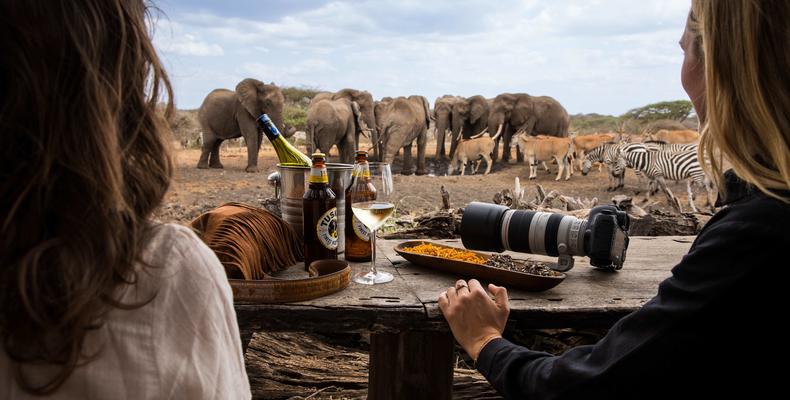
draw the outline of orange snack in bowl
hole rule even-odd
[[[403,248],[403,251],[419,254],[434,256],[442,258],[468,262],[479,264],[483,264],[487,261],[485,258],[475,253],[470,251],[450,248],[437,246],[429,243],[426,243],[411,247]]]

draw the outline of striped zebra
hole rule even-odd
[[[608,191],[614,191],[624,186],[625,171],[625,167],[633,168],[626,158],[624,165],[619,162],[621,152],[629,152],[646,153],[649,149],[640,143],[623,143],[609,142],[597,147],[586,153],[582,163],[582,174],[586,176],[589,172],[593,163],[597,162],[607,165],[608,170],[609,184]],[[640,188],[644,183],[644,179],[640,170],[634,168],[635,173],[640,183]]]
[[[686,181],[690,208],[694,213],[698,212],[694,202],[694,196],[691,185],[693,183],[704,188],[706,192],[707,206],[713,207],[713,192],[711,184],[698,161],[696,148],[692,147],[681,151],[650,150],[646,151],[621,151],[620,156],[625,160],[625,164],[637,171],[641,171],[650,181],[647,193],[647,199],[659,189],[665,193],[670,203],[678,212],[682,211],[678,201],[666,185],[666,180],[679,181]]]

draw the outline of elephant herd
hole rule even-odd
[[[417,175],[427,173],[425,160],[429,129],[433,120],[437,142],[436,158],[442,160],[452,156],[461,141],[486,133],[496,138],[491,156],[495,162],[498,157],[499,140],[503,140],[502,160],[507,161],[511,158],[511,140],[517,132],[522,131],[529,135],[568,136],[569,114],[559,102],[549,96],[533,96],[523,93],[503,93],[490,100],[478,95],[467,98],[447,95],[436,98],[433,111],[426,97],[416,95],[392,98],[386,97],[376,102],[368,91],[344,89],[334,93],[326,92],[319,93],[311,100],[307,112],[307,125],[305,133],[308,153],[318,149],[327,152],[333,146],[337,146],[341,162],[352,163],[361,135],[370,140],[374,158],[391,164],[399,150],[403,149],[403,174],[413,174],[412,145],[417,144]],[[284,96],[277,86],[249,78],[241,81],[234,90],[216,89],[207,95],[197,114],[203,133],[203,143],[198,168],[222,168],[219,157],[219,147],[223,140],[243,136],[247,145],[248,159],[246,171],[257,172],[257,155],[263,138],[254,121],[265,112],[287,137],[293,130],[286,129],[283,123]],[[449,152],[445,155],[447,134],[450,138]],[[523,160],[522,154],[517,154],[518,162]]]

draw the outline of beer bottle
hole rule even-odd
[[[309,186],[303,197],[303,222],[305,269],[314,261],[324,259],[337,259],[338,237],[338,227],[336,203],[336,197],[329,185],[324,153],[315,152],[312,157],[312,166],[309,178]]]
[[[366,151],[356,151],[355,167],[350,183],[345,192],[345,258],[350,261],[354,261],[358,262],[371,260],[371,255],[370,232],[366,226],[354,216],[352,210],[351,191],[356,186],[363,186],[363,188],[358,189],[357,194],[364,193],[363,197],[368,201],[372,201],[376,199],[376,189],[371,181],[370,172],[368,164]]]

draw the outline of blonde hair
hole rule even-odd
[[[705,118],[699,150],[701,159],[710,160],[703,165],[722,191],[723,164],[726,159],[738,176],[768,195],[786,202],[790,202],[786,194],[778,193],[790,189],[790,73],[790,45],[787,40],[790,35],[790,3],[783,0],[765,1],[747,0],[733,1],[693,0],[688,29],[701,40],[701,55],[704,59],[706,88],[705,99]]]

